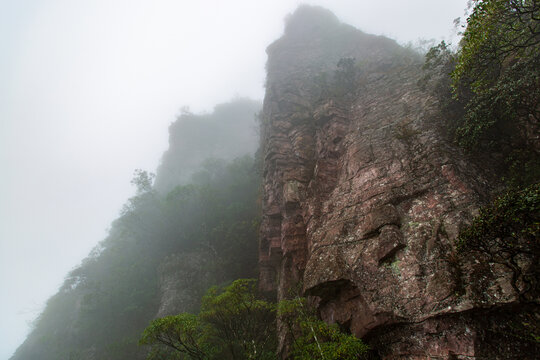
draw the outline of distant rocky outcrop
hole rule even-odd
[[[278,299],[290,298],[292,289],[300,285],[302,293],[310,296],[324,321],[335,323],[367,341],[381,359],[532,359],[539,346],[522,338],[513,329],[514,323],[537,320],[538,306],[521,304],[512,282],[522,285],[504,266],[477,261],[474,257],[456,253],[456,240],[460,229],[470,222],[480,206],[488,200],[497,185],[490,170],[476,166],[437,130],[433,115],[437,108],[437,101],[417,87],[422,63],[418,56],[385,37],[368,35],[338,21],[333,14],[321,8],[302,6],[288,19],[285,35],[268,47],[267,90],[263,110],[263,214],[259,254],[261,289],[278,292]],[[340,71],[347,71],[354,80],[354,88],[336,95],[340,85],[337,81]],[[347,70],[339,67],[340,59],[353,59],[355,65]],[[287,354],[287,335],[281,331],[281,355]]]
[[[158,170],[155,188],[151,183],[151,176],[141,171],[133,183],[138,185],[137,193],[127,201],[117,219],[113,221],[107,237],[74,269],[67,276],[59,291],[49,299],[30,333],[11,358],[13,360],[99,360],[141,360],[147,357],[148,349],[138,345],[139,338],[152,319],[187,312],[198,312],[202,296],[212,285],[229,283],[236,279],[255,276],[257,263],[257,198],[259,183],[252,156],[258,144],[255,117],[260,107],[259,102],[238,98],[233,103],[218,105],[213,114],[201,115],[185,113],[170,128],[170,145]]]
[[[194,114],[185,110],[178,116],[177,120],[169,126],[169,147],[162,157],[161,163],[157,170],[155,182],[155,188],[162,193],[166,193],[179,185],[189,183],[192,175],[203,168],[204,162],[210,159],[217,159],[230,161],[238,157],[254,154],[258,147],[258,124],[256,118],[261,108],[261,102],[245,98],[236,98],[230,102],[217,105],[212,113],[206,114]]]

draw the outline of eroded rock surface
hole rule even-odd
[[[289,297],[292,288],[301,283],[304,294],[311,296],[324,320],[337,323],[370,342],[382,359],[497,359],[530,358],[536,346],[518,337],[491,334],[494,320],[517,312],[515,306],[519,301],[508,269],[457,255],[456,237],[490,195],[493,186],[488,172],[476,167],[456,148],[445,141],[432,122],[437,103],[418,88],[417,81],[421,73],[421,60],[389,39],[368,35],[341,23],[331,14],[319,8],[301,7],[288,21],[284,36],[269,47],[267,90],[263,111],[263,149],[264,153],[263,212],[260,248],[261,286],[264,290],[277,290],[280,299]],[[325,90],[332,86],[317,80],[333,73],[340,58],[354,58],[359,72],[355,74],[355,88],[344,95],[334,97]],[[286,338],[281,336],[281,352],[286,355]]]
[[[160,302],[156,318],[188,312],[195,313],[198,311],[200,300],[206,291],[206,287],[212,277],[208,269],[208,265],[209,261],[208,256],[198,252],[187,252],[182,254],[172,254],[165,258],[159,268],[159,276]]]

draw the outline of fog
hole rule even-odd
[[[56,291],[67,272],[78,264],[96,243],[105,237],[109,224],[117,215],[123,203],[134,191],[130,184],[134,169],[156,170],[162,153],[167,149],[167,128],[185,105],[194,113],[211,112],[214,106],[238,95],[263,100],[265,47],[282,34],[284,17],[298,6],[301,1],[287,0],[259,1],[182,1],[164,0],[146,1],[0,0],[0,159],[2,166],[0,181],[0,339],[0,359],[7,359],[24,338],[48,297]],[[414,42],[419,39],[456,40],[452,20],[463,15],[467,0],[416,0],[404,1],[322,0],[304,2],[323,6],[333,11],[341,20],[369,33],[388,35],[402,43]]]

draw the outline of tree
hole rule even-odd
[[[338,97],[346,96],[348,94],[352,94],[356,87],[357,83],[358,69],[354,58],[349,57],[345,57],[338,60],[337,67],[334,73],[334,88],[335,96]]]
[[[327,360],[354,360],[361,359],[370,348],[354,335],[345,333],[341,330],[337,324],[328,324],[318,318],[315,313],[314,309],[309,306],[306,298],[296,297],[290,300],[282,300],[278,305],[278,315],[287,330],[292,341],[292,347],[290,355],[293,360],[312,360],[316,359]]]
[[[461,232],[458,239],[458,248],[461,253],[473,253],[486,262],[500,264],[508,268],[512,273],[511,285],[523,301],[537,298],[540,289],[538,282],[540,275],[540,182],[522,190],[509,190],[503,195],[499,197],[489,206],[480,209],[479,214],[468,227]]]
[[[423,66],[423,77],[419,80],[418,84],[422,90],[427,90],[437,99],[439,106],[444,117],[444,121],[441,122],[446,133],[453,137],[464,113],[465,100],[469,98],[462,93],[459,99],[455,99],[452,95],[452,80],[450,76],[455,67],[456,59],[456,54],[445,41],[441,41],[438,45],[431,47],[425,56],[425,62]]]
[[[522,129],[533,126],[537,129],[540,118],[540,2],[536,0],[475,0],[473,10],[467,21],[467,25],[457,57],[455,68],[452,73],[454,95],[458,98],[471,95],[467,103],[463,123],[458,128],[456,134],[461,145],[467,148],[472,148],[478,145],[480,141],[491,141],[502,132],[516,137]]]
[[[538,56],[540,41],[540,2],[536,0],[474,0],[475,5],[467,21],[467,27],[463,35],[462,46],[459,52],[457,65],[452,75],[455,85],[466,78],[471,78],[476,93],[487,89],[512,63],[530,59]]]
[[[258,359],[263,360],[275,358],[274,352],[276,345],[275,305],[267,301],[258,298],[256,280],[252,279],[240,279],[223,288],[212,287],[203,298],[200,314],[196,315],[186,313],[154,320],[145,330],[139,344],[153,346],[148,359],[159,359],[165,354],[181,359]]]
[[[152,188],[153,181],[155,177],[155,174],[139,169],[134,170],[134,176],[130,183],[135,186],[136,186],[137,190],[137,195],[147,192],[151,192]]]
[[[166,355],[181,359],[185,358],[190,359],[204,360],[210,358],[214,351],[213,347],[206,343],[204,335],[205,331],[204,326],[196,315],[187,313],[155,319],[145,330],[138,344],[145,345],[164,345],[158,347],[154,346],[148,357],[150,359],[159,359]]]
[[[276,343],[275,312],[275,305],[265,300],[257,299],[257,284],[255,279],[239,279],[223,289],[216,287],[211,288],[203,299],[199,316],[209,327],[209,334],[223,351],[220,358],[241,359],[270,359],[274,358]]]

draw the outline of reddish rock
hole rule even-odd
[[[479,169],[437,131],[432,115],[436,108],[435,100],[415,85],[421,73],[421,61],[391,40],[365,34],[339,22],[330,14],[318,8],[303,7],[289,19],[285,35],[269,47],[267,90],[263,112],[263,149],[264,153],[263,208],[260,251],[261,285],[264,290],[277,290],[279,300],[288,297],[291,289],[301,283],[305,294],[311,296],[324,320],[338,323],[371,344],[382,359],[533,359],[535,346],[519,337],[493,335],[494,319],[502,319],[518,309],[518,296],[509,284],[511,276],[507,268],[456,256],[456,236],[491,194],[492,187],[486,170]],[[312,80],[316,74],[333,72],[341,57],[354,57],[364,71],[357,77],[357,89],[343,97],[321,96],[321,86]],[[286,355],[287,340],[285,332],[281,336],[281,352]],[[512,347],[513,354],[502,351]],[[487,340],[491,335],[499,341]]]

